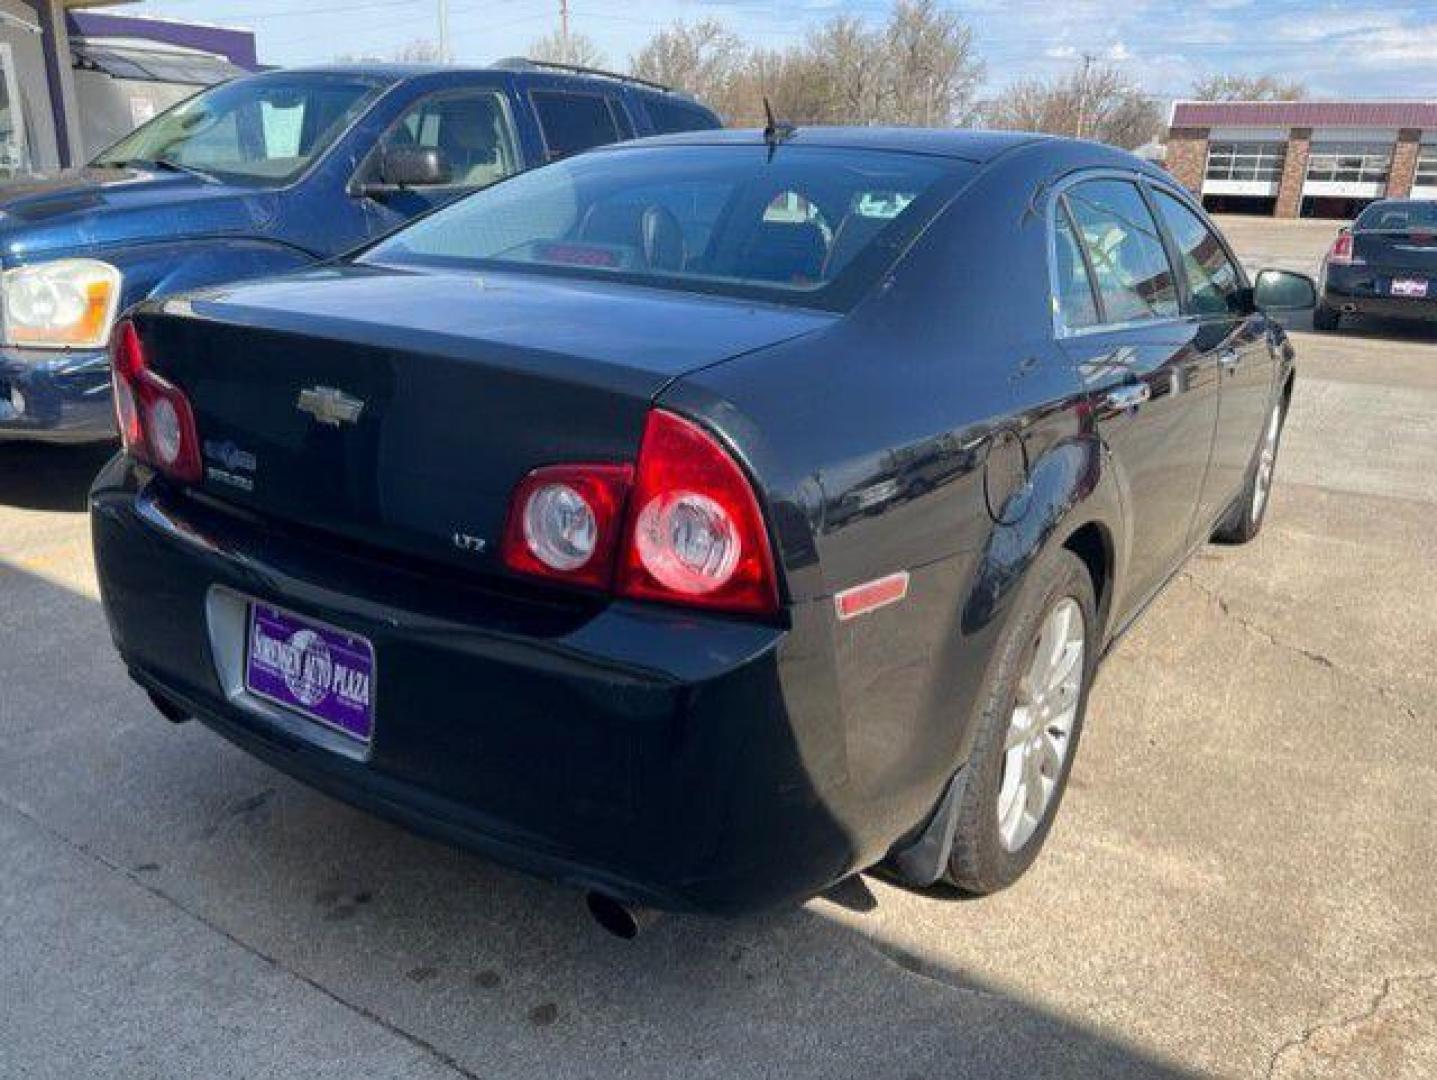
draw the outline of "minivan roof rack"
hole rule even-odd
[[[539,60],[516,56],[498,60],[491,64],[492,68],[512,71],[533,70],[546,70],[609,79],[641,86],[665,93],[678,94],[673,88],[657,82],[640,77],[597,68],[546,60]]]

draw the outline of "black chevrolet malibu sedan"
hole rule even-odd
[[[593,903],[736,912],[796,901],[879,863],[898,880],[985,893],[1011,884],[1036,858],[1063,795],[1097,662],[1199,545],[1249,539],[1261,528],[1294,372],[1288,339],[1263,311],[1312,305],[1312,281],[1268,271],[1254,288],[1200,208],[1163,173],[1104,146],[1010,134],[818,129],[695,133],[593,152],[506,181],[434,214],[337,266],[141,305],[119,329],[113,366],[124,449],[93,485],[93,528],[105,608],[123,662],[169,719],[195,717],[263,760],[341,798],[498,859],[590,890]]]

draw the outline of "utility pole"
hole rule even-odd
[[[438,46],[440,64],[447,64],[451,61],[448,0],[438,0]]]
[[[1096,59],[1095,54],[1085,51],[1082,55],[1082,67],[1080,75],[1079,98],[1076,137],[1080,139],[1084,137],[1084,130],[1086,126],[1088,98],[1089,77],[1092,66]]]

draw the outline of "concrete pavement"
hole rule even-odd
[[[738,922],[670,918],[633,945],[611,940],[589,922],[576,895],[416,838],[291,783],[195,726],[171,727],[122,675],[97,605],[81,495],[100,458],[93,452],[0,447],[0,1078],[18,1077],[936,1077],[1437,1076],[1437,693],[1437,349],[1428,333],[1378,325],[1336,338],[1299,337],[1302,368],[1267,531],[1250,547],[1204,549],[1102,670],[1064,811],[1035,871],[1009,893],[974,903],[914,894],[865,878],[796,911]],[[1310,265],[1326,241],[1271,221],[1235,228],[1244,250]]]

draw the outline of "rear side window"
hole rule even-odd
[[[1201,315],[1217,315],[1238,313],[1241,309],[1240,297],[1243,286],[1239,271],[1229,258],[1220,241],[1194,213],[1171,195],[1157,190],[1155,200],[1182,260],[1192,296],[1194,310]]]
[[[1060,203],[1057,207],[1057,219],[1055,225],[1055,296],[1063,327],[1072,330],[1094,325],[1100,321],[1091,279],[1066,207]]]
[[[1178,316],[1180,312],[1174,274],[1147,204],[1135,184],[1119,180],[1091,180],[1071,187],[1065,197],[1094,275],[1106,323],[1121,323]]]
[[[644,103],[655,131],[660,134],[713,129],[720,126],[716,119],[709,114],[695,107],[679,102],[653,98],[645,98]]]
[[[539,120],[550,159],[562,158],[593,147],[612,143],[624,138],[627,125],[621,125],[611,100],[601,95],[546,91],[534,91],[531,96]]]

